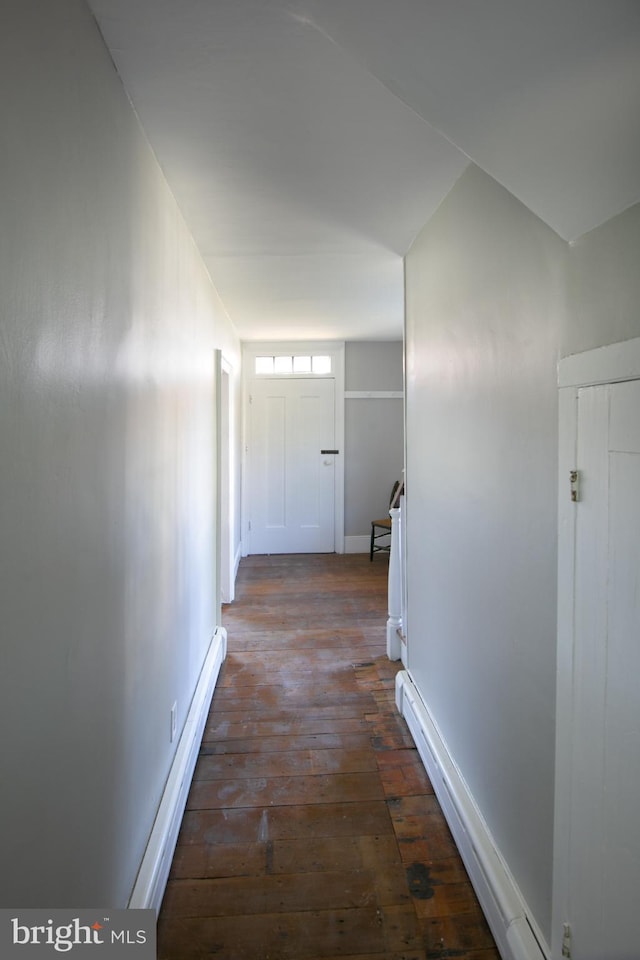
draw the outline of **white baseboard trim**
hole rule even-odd
[[[347,554],[364,553],[368,554],[370,550],[370,535],[353,535],[353,536],[344,536],[344,551]]]
[[[550,960],[550,951],[540,933],[514,880],[510,873],[468,788],[416,687],[405,670],[396,676],[396,704],[407,723],[457,845],[503,960]]]
[[[176,751],[147,846],[128,904],[128,908],[154,909],[158,914],[164,893],[197,758],[211,701],[221,666],[226,656],[227,642],[226,630],[220,626],[215,632],[208,651]]]

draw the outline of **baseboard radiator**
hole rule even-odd
[[[127,908],[153,909],[158,913],[160,908],[175,849],[211,701],[221,666],[226,656],[227,642],[226,630],[221,627],[216,629],[207,654],[176,751],[147,846]]]
[[[486,825],[425,704],[407,672],[402,670],[396,677],[396,706],[406,721],[456,843],[503,960],[549,960],[550,952],[541,935],[529,918],[529,912],[514,880],[504,862]]]

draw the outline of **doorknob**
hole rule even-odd
[[[324,465],[332,465],[334,461],[327,459],[326,458],[323,462]]]

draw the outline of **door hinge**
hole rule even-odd
[[[570,493],[572,502],[578,502],[580,499],[580,474],[578,470],[570,470]]]
[[[251,521],[248,521],[248,529],[250,532],[252,528],[251,525]]]
[[[567,958],[571,958],[571,929],[570,924],[564,922],[563,927],[562,950],[562,956]]]
[[[253,401],[252,395],[249,395],[248,400],[249,398],[249,404],[251,405]]]

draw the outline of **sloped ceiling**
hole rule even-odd
[[[380,339],[401,337],[403,306],[402,256],[471,159],[569,241],[640,200],[640,2],[631,0],[372,0],[89,0],[130,97],[232,320],[244,339],[321,338]]]

